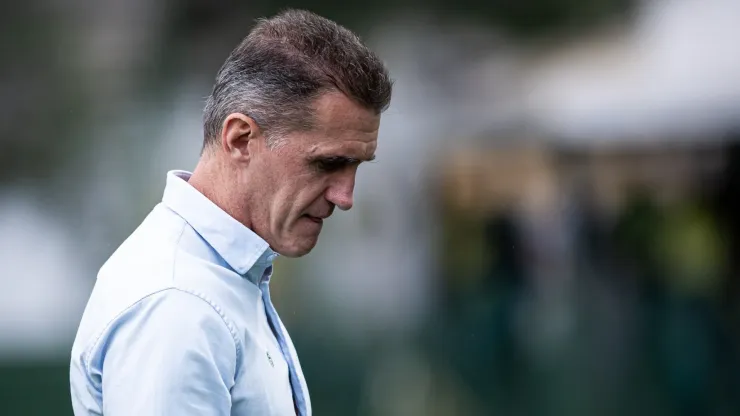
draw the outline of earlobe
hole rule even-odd
[[[222,149],[226,154],[235,159],[243,160],[247,160],[249,157],[250,142],[259,137],[260,133],[259,126],[252,118],[240,113],[232,113],[225,118],[223,125],[221,135],[221,143]]]

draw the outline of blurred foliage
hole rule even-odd
[[[87,90],[83,74],[76,70],[80,64],[74,61],[78,52],[71,42],[69,29],[54,11],[36,7],[31,2],[1,2],[0,9],[0,51],[4,57],[0,62],[0,174],[0,186],[3,182],[25,177],[44,178],[52,176],[82,149],[83,137],[77,134],[86,120]]]
[[[378,21],[399,15],[412,19],[414,15],[435,16],[442,21],[453,18],[463,19],[494,26],[512,35],[521,37],[544,36],[574,28],[592,27],[610,20],[616,16],[625,16],[636,4],[636,0],[493,0],[486,2],[474,0],[460,0],[453,3],[446,0],[379,0],[370,4],[363,2],[345,2],[341,0],[302,0],[290,2],[290,7],[308,9],[340,22],[356,30],[363,31]],[[286,7],[284,2],[272,0],[259,0],[250,2],[226,1],[190,0],[181,3],[183,7],[178,7],[178,26],[183,30],[220,23],[229,16],[244,20],[245,26],[253,16],[271,15]]]
[[[726,276],[727,254],[727,236],[723,234],[716,220],[716,214],[692,201],[686,201],[672,206],[658,206],[649,196],[648,191],[636,191],[630,200],[615,229],[615,237],[618,242],[623,261],[644,273],[643,278],[668,280],[661,282],[679,293],[690,295],[710,296],[717,295],[722,288],[722,279]],[[658,284],[657,280],[649,284]]]
[[[669,211],[665,214],[663,227],[659,234],[658,245],[660,263],[667,276],[672,276],[672,280],[666,283],[680,293],[711,296],[716,295],[722,289],[721,280],[725,275],[727,262],[726,257],[726,245],[727,239],[723,237],[711,212],[692,205],[688,205]]]
[[[69,394],[69,369],[67,360],[55,362],[17,363],[0,361],[0,415],[15,416],[71,416],[72,412]]]

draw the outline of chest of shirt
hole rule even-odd
[[[232,397],[232,415],[236,416],[247,415],[272,415],[279,416],[286,415],[295,416],[295,410],[292,391],[290,383],[288,366],[278,346],[261,337],[263,339],[251,338],[245,344],[240,368],[237,370],[235,384],[231,391]]]
[[[264,310],[260,310],[254,317],[253,321],[238,329],[242,338],[242,358],[235,374],[235,386],[231,389],[232,399],[232,415],[273,415],[277,416],[288,415],[292,416],[296,415],[288,364],[273,333]],[[259,309],[264,308],[263,304],[259,301]]]

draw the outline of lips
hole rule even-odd
[[[307,213],[303,214],[306,218],[318,224],[323,224],[324,220],[332,215],[334,207],[332,205],[328,210],[321,209],[317,209],[312,211],[314,215]]]
[[[321,224],[323,223],[323,218],[313,216],[309,215],[306,215],[307,218],[312,221],[316,223]]]

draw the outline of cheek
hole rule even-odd
[[[323,196],[326,188],[322,183],[313,183],[312,184],[308,184],[301,187],[296,190],[294,198],[294,204],[297,209],[304,210],[316,204],[320,204],[324,200]]]
[[[303,209],[315,199],[316,195],[321,193],[317,189],[314,183],[302,177],[293,177],[292,180],[285,178],[274,188],[274,192],[276,203],[274,208],[281,212],[283,216],[288,216],[292,212]]]
[[[283,209],[285,214],[296,218],[306,213],[306,211],[317,205],[323,204],[326,187],[325,181],[315,179],[301,182],[291,186],[285,196],[283,203]],[[319,206],[319,210],[323,211],[323,206]]]

